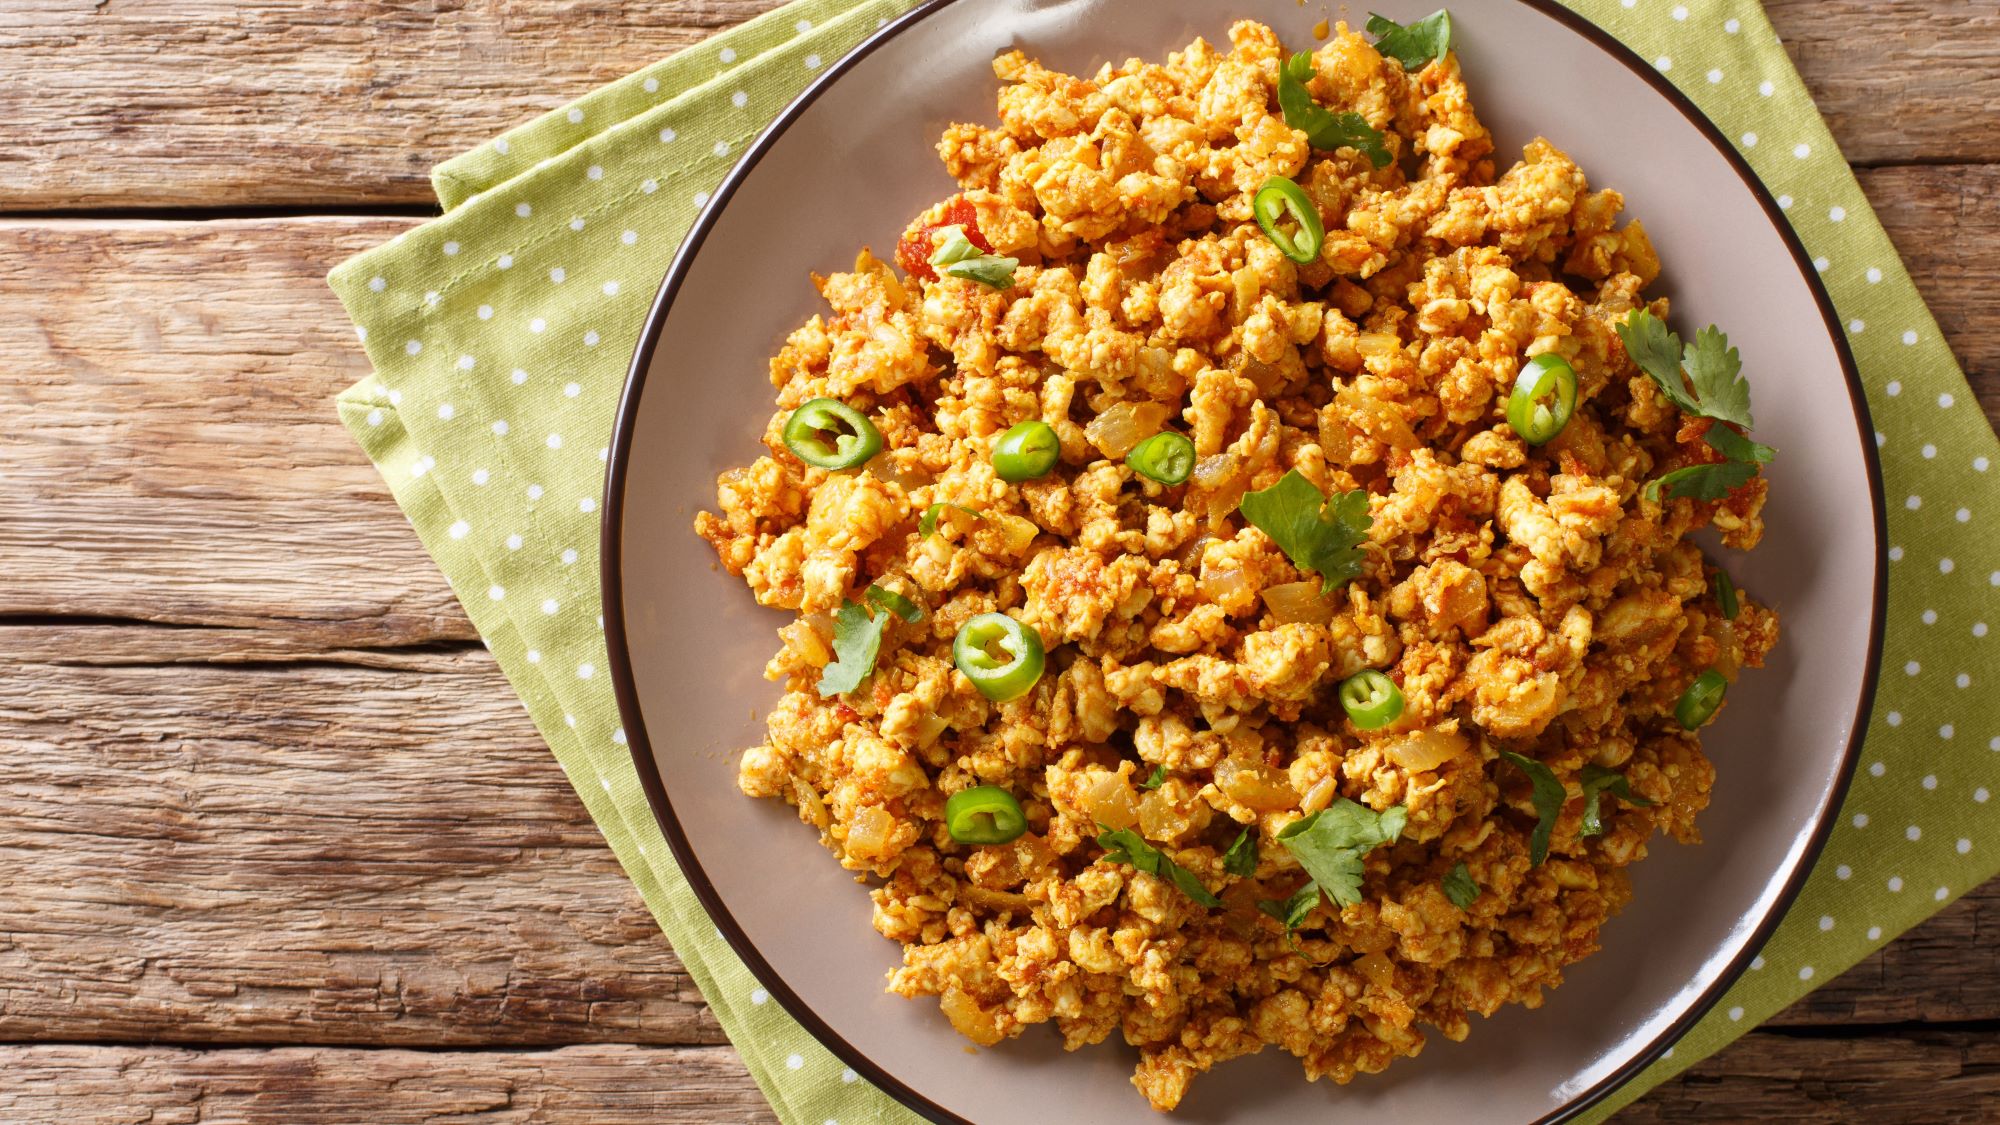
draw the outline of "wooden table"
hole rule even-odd
[[[102,1122],[765,1122],[771,1115],[375,473],[336,421],[330,399],[368,368],[322,275],[330,265],[433,214],[426,169],[489,135],[765,8],[770,0],[174,0],[7,0],[0,12],[0,516],[0,1122]],[[1772,15],[1993,418],[2000,412],[2000,10],[1990,0],[1772,0]],[[1983,888],[1629,1111],[1625,1120],[1944,1121],[2000,1118],[2000,882]]]

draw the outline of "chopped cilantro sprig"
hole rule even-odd
[[[1585,801],[1579,835],[1585,837],[1600,835],[1604,829],[1600,813],[1600,796],[1607,792],[1632,805],[1639,807],[1650,807],[1654,802],[1631,793],[1628,780],[1624,775],[1594,764],[1586,764],[1581,771],[1581,787]]]
[[[1376,169],[1386,166],[1393,159],[1382,133],[1371,126],[1361,114],[1353,112],[1334,113],[1315,102],[1306,85],[1315,74],[1310,52],[1297,52],[1279,68],[1278,101],[1286,124],[1305,133],[1311,147],[1330,152],[1346,146],[1362,153]]]
[[[1467,910],[1480,894],[1480,889],[1464,862],[1458,862],[1441,881],[1442,888],[1447,898],[1462,911]]]
[[[911,624],[921,619],[922,610],[908,599],[880,585],[872,584],[863,592],[863,604],[844,600],[834,616],[833,648],[836,658],[823,668],[816,687],[823,697],[852,691],[874,670],[878,656],[882,635],[891,612]]]
[[[1272,487],[1244,494],[1238,509],[1251,524],[1269,536],[1298,568],[1318,573],[1322,579],[1322,595],[1363,572],[1364,554],[1360,548],[1372,524],[1366,490],[1357,489],[1328,498],[1296,470],[1290,470]]]
[[[1186,897],[1203,906],[1213,908],[1221,905],[1221,900],[1206,888],[1197,876],[1177,864],[1161,850],[1152,846],[1133,829],[1105,829],[1100,825],[1102,830],[1096,839],[1105,852],[1099,862],[1124,863],[1172,882]]]
[[[1407,71],[1414,73],[1434,61],[1442,60],[1449,50],[1452,36],[1451,16],[1447,10],[1442,9],[1405,26],[1371,11],[1365,26],[1366,33],[1377,36],[1375,46],[1383,56],[1397,59]]]
[[[1643,308],[1633,310],[1616,330],[1630,357],[1674,405],[1685,413],[1714,420],[1702,440],[1724,458],[1720,461],[1681,467],[1649,482],[1643,491],[1646,499],[1657,502],[1663,497],[1718,501],[1756,476],[1761,466],[1770,462],[1776,451],[1749,439],[1732,426],[1747,430],[1753,427],[1749,386],[1741,374],[1741,358],[1724,333],[1711,325],[1698,332],[1692,343],[1685,344],[1658,318]]]
[[[1532,803],[1538,817],[1538,822],[1530,837],[1530,854],[1531,866],[1539,866],[1547,859],[1552,833],[1567,798],[1567,790],[1544,763],[1511,751],[1501,751],[1501,757],[1513,764],[1529,777],[1532,787]]]
[[[1399,805],[1379,812],[1342,797],[1326,808],[1293,822],[1277,834],[1277,838],[1300,863],[1312,880],[1286,900],[1262,900],[1257,908],[1286,924],[1287,930],[1296,928],[1317,903],[1322,891],[1338,906],[1353,906],[1362,901],[1361,887],[1365,872],[1365,856],[1375,848],[1398,840],[1407,820],[1407,808]]]

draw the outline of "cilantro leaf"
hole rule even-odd
[[[860,604],[844,600],[836,614],[833,647],[836,659],[824,667],[817,686],[821,697],[853,691],[874,668],[886,616],[874,616]]]
[[[1309,880],[1293,894],[1284,900],[1258,900],[1256,904],[1257,909],[1279,921],[1290,931],[1298,928],[1320,900],[1321,891],[1317,883]]]
[[[1776,450],[1755,442],[1726,425],[1711,424],[1702,440],[1726,458],[1724,462],[1693,465],[1674,470],[1648,483],[1643,491],[1647,500],[1660,501],[1662,494],[1669,498],[1690,498],[1706,501],[1719,501],[1756,475],[1760,465],[1768,463],[1775,455]]]
[[[1737,349],[1729,346],[1727,336],[1711,324],[1698,331],[1694,341],[1684,348],[1683,363],[1707,416],[1729,422],[1748,429],[1753,427],[1747,381],[1741,375],[1741,361]]]
[[[907,599],[885,588],[871,584],[863,594],[864,601],[881,609],[879,614],[863,605],[845,599],[835,614],[833,648],[836,659],[823,668],[817,687],[822,697],[853,691],[873,670],[877,660],[882,633],[892,612],[912,623],[920,618],[922,612]]]
[[[1374,46],[1385,56],[1397,59],[1407,71],[1416,72],[1433,61],[1443,59],[1449,50],[1452,31],[1450,16],[1448,10],[1441,9],[1406,26],[1371,12],[1365,27],[1367,32],[1378,37]]]
[[[1314,75],[1314,66],[1310,52],[1297,52],[1280,67],[1277,95],[1282,114],[1286,124],[1305,133],[1312,148],[1328,151],[1350,146],[1363,154],[1376,169],[1386,166],[1392,158],[1382,133],[1372,127],[1362,115],[1353,112],[1333,113],[1315,102],[1306,85]]]
[[[1681,375],[1680,358],[1682,349],[1679,339],[1666,326],[1664,322],[1644,309],[1635,309],[1615,328],[1629,356],[1640,369],[1651,378],[1666,397],[1685,413],[1701,415],[1701,405],[1687,390]]]
[[[1149,844],[1137,832],[1130,829],[1106,829],[1097,836],[1097,844],[1106,850],[1099,862],[1126,863],[1140,870],[1169,880],[1187,897],[1201,905],[1212,908],[1220,906],[1221,902],[1193,873],[1181,867],[1163,852]]]
[[[1731,461],[1761,464],[1769,463],[1775,455],[1775,450],[1750,439],[1727,425],[1711,425],[1703,438],[1704,442]]]
[[[1726,498],[1731,491],[1747,482],[1756,475],[1757,467],[1754,463],[1727,461],[1689,466],[1674,470],[1648,483],[1642,492],[1647,500],[1658,501],[1664,496],[1668,498],[1689,498],[1704,501],[1718,501]]]
[[[1018,259],[983,253],[970,240],[961,225],[938,228],[936,233],[940,238],[936,249],[928,262],[942,274],[975,281],[997,289],[1006,289],[1012,285],[1014,269],[1019,265]]]
[[[871,584],[864,592],[864,600],[872,606],[894,613],[908,623],[915,623],[923,617],[922,610],[911,600],[893,591],[879,585]]]
[[[1640,807],[1649,807],[1654,803],[1647,799],[1634,795],[1625,776],[1614,771],[1592,764],[1586,764],[1581,771],[1581,785],[1585,802],[1579,835],[1583,837],[1597,836],[1604,831],[1600,816],[1600,795],[1609,792],[1629,804]]]
[[[1441,882],[1442,889],[1449,900],[1462,911],[1467,910],[1480,894],[1480,889],[1472,877],[1466,864],[1460,861],[1447,874]]]
[[[1296,470],[1290,470],[1274,486],[1245,494],[1238,508],[1248,521],[1271,538],[1297,567],[1321,574],[1323,594],[1363,572],[1364,554],[1360,548],[1372,523],[1366,490],[1358,489],[1327,498]]]
[[[926,508],[919,520],[919,539],[927,538],[936,532],[939,516],[947,508],[954,509],[976,519],[983,519],[982,513],[965,506],[948,502],[936,502]]]
[[[1738,351],[1728,345],[1727,336],[1712,325],[1698,332],[1693,343],[1686,345],[1659,319],[1643,308],[1633,310],[1616,329],[1630,357],[1673,403],[1685,413],[1727,421],[1747,429],[1753,427],[1748,384],[1740,375],[1741,363]]]
[[[1140,783],[1140,788],[1148,790],[1156,790],[1164,783],[1166,776],[1165,764],[1159,764],[1145,780]]]
[[[1502,751],[1500,756],[1517,766],[1528,776],[1532,785],[1532,802],[1538,816],[1538,823],[1531,836],[1530,845],[1531,866],[1540,866],[1548,855],[1550,840],[1556,822],[1567,799],[1567,794],[1563,785],[1549,768],[1541,762],[1510,751]]]
[[[1398,805],[1380,813],[1342,797],[1326,808],[1294,822],[1276,835],[1323,891],[1339,906],[1357,905],[1361,900],[1361,885],[1365,873],[1364,856],[1375,848],[1398,839],[1406,821],[1407,809]]]
[[[1255,827],[1245,827],[1223,855],[1222,868],[1229,874],[1246,877],[1253,873],[1258,863],[1258,839]]]

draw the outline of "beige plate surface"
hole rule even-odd
[[[737,752],[757,742],[778,690],[760,677],[786,616],[758,608],[689,529],[721,470],[753,460],[772,403],[765,363],[791,328],[821,308],[806,272],[847,269],[861,244],[886,255],[908,218],[954,189],[931,148],[946,122],[994,119],[993,54],[1016,46],[1058,68],[1087,74],[1107,59],[1158,58],[1199,34],[1221,42],[1231,18],[1262,18],[1291,45],[1306,45],[1318,9],[1289,0],[956,0],[927,7],[836,68],[745,157],[671,270],[636,360],[613,449],[605,516],[606,627],[628,732],[663,826],[719,925],[779,999],[854,1066],[937,1119],[1114,1123],[1160,1121],[1128,1083],[1135,1053],[1112,1044],[1066,1055],[1046,1027],[994,1049],[971,1052],[930,1001],[909,1002],[882,991],[899,949],[870,928],[868,899],[784,804],[742,798],[733,782]],[[1422,1055],[1345,1087],[1305,1082],[1296,1059],[1273,1049],[1198,1079],[1177,1117],[1188,1122],[1439,1121],[1526,1122],[1574,1112],[1659,1050],[1741,970],[1809,867],[1845,783],[1872,683],[1881,600],[1880,489],[1857,381],[1812,272],[1768,201],[1707,126],[1642,63],[1566,14],[1522,0],[1457,0],[1457,46],[1476,106],[1498,139],[1503,166],[1537,133],[1575,156],[1595,185],[1619,188],[1660,249],[1679,329],[1719,322],[1741,350],[1758,403],[1758,439],[1777,448],[1765,544],[1751,555],[1724,555],[1739,583],[1782,611],[1785,635],[1769,667],[1746,678],[1706,741],[1719,773],[1700,848],[1660,841],[1634,872],[1635,902],[1603,931],[1604,951],[1576,966],[1542,1009],[1507,1008],[1456,1045],[1435,1036]],[[1383,0],[1385,15],[1414,19],[1431,5]]]

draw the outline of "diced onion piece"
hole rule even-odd
[[[1357,352],[1365,357],[1386,356],[1400,351],[1403,346],[1401,339],[1393,333],[1358,333],[1354,339],[1354,345]]]
[[[1172,413],[1170,406],[1155,402],[1120,401],[1093,419],[1085,429],[1085,437],[1106,457],[1120,461],[1141,441],[1159,432],[1162,425]]]
[[[1394,989],[1394,965],[1386,955],[1379,951],[1366,954],[1358,958],[1352,963],[1352,967],[1376,988],[1386,991]]]
[[[1139,811],[1137,800],[1128,780],[1119,774],[1105,772],[1082,795],[1083,812],[1095,822],[1108,828],[1119,829],[1129,828],[1138,821]]]
[[[1357,388],[1350,386],[1338,391],[1335,401],[1347,411],[1354,424],[1375,440],[1394,447],[1404,449],[1414,448],[1420,443],[1413,430],[1394,405],[1361,393]]]
[[[1328,775],[1313,783],[1299,803],[1300,812],[1306,815],[1310,815],[1329,806],[1337,788],[1334,778]]]
[[[1141,834],[1150,841],[1172,841],[1180,839],[1191,827],[1190,819],[1165,792],[1155,790],[1147,793],[1138,801],[1138,820]]]
[[[984,1010],[973,997],[957,986],[952,984],[940,997],[940,1007],[956,1030],[978,1045],[990,1047],[1000,1043],[1004,1036],[992,1014]]]
[[[1411,771],[1429,771],[1467,751],[1470,742],[1463,734],[1443,731],[1436,728],[1425,728],[1400,736],[1383,747],[1384,754],[1399,767]]]
[[[1734,622],[1721,618],[1713,633],[1718,647],[1713,666],[1727,678],[1733,680],[1738,674],[1741,645]]]
[[[1214,773],[1216,786],[1233,800],[1249,808],[1262,812],[1296,808],[1299,798],[1282,774],[1263,766],[1247,764],[1233,758],[1223,760],[1216,765]]]
[[[845,849],[851,856],[868,861],[887,859],[896,822],[894,817],[879,805],[866,805],[857,810],[848,822]]]
[[[1183,570],[1193,571],[1199,567],[1206,547],[1212,540],[1211,536],[1204,534],[1197,537],[1181,550],[1176,559]]]
[[[1002,514],[996,518],[1005,549],[1008,553],[1017,555],[1026,550],[1040,530],[1034,522],[1022,516]]]
[[[1325,625],[1331,622],[1334,611],[1333,603],[1321,595],[1321,581],[1315,579],[1267,587],[1261,593],[1265,606],[1280,624],[1303,623]]]
[[[1215,488],[1237,472],[1238,466],[1237,458],[1230,454],[1224,453],[1201,459],[1196,465],[1190,477],[1199,486],[1205,488]]]
[[[1227,607],[1248,596],[1249,578],[1243,569],[1233,565],[1216,567],[1202,566],[1200,584],[1205,595],[1212,601]]]

